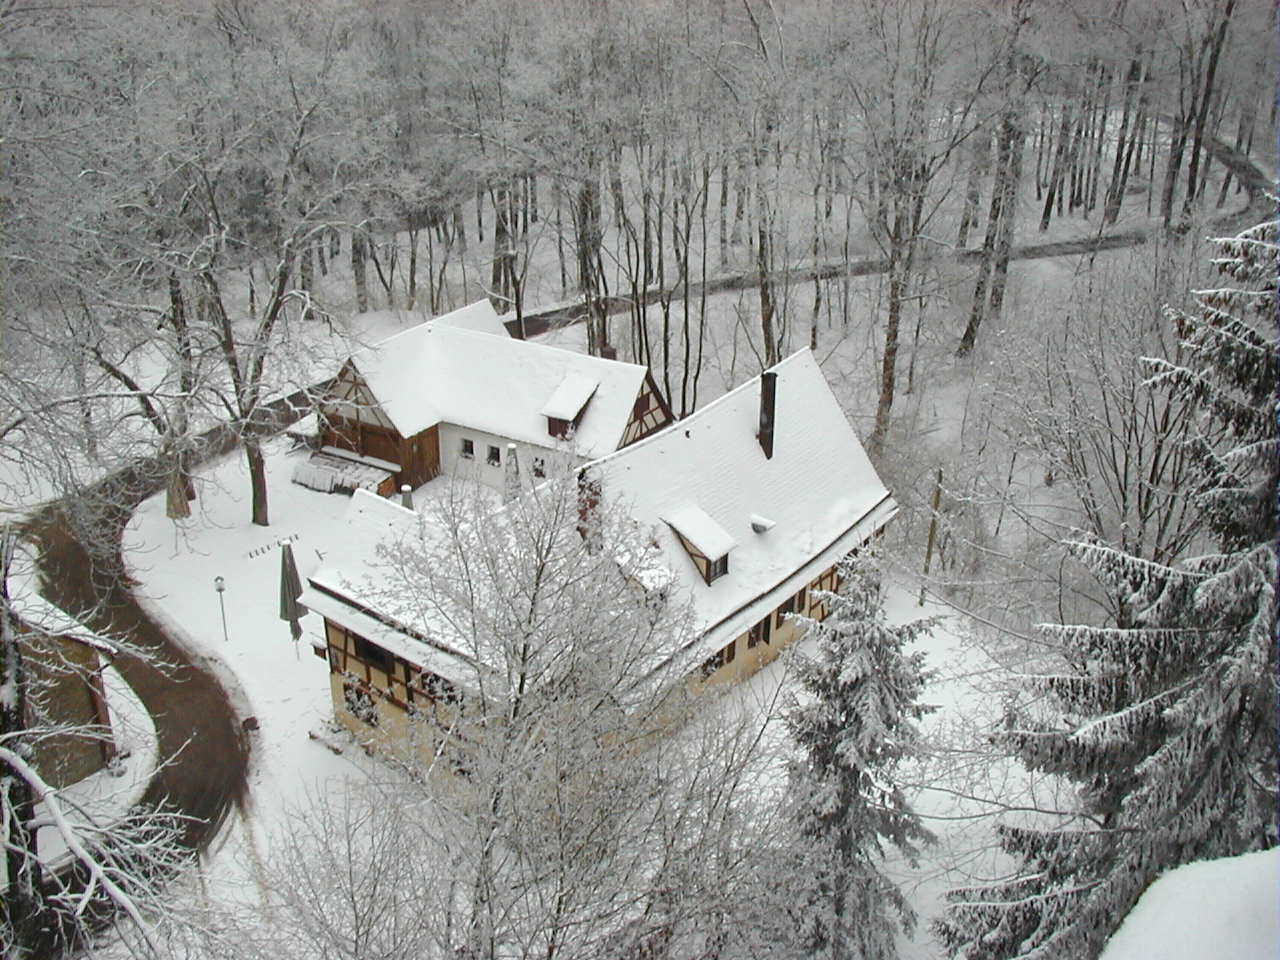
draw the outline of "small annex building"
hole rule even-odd
[[[490,487],[502,490],[508,445],[515,444],[521,461],[535,475],[544,470],[549,453],[568,452],[580,461],[596,458],[649,435],[673,420],[670,410],[646,367],[512,338],[487,300],[424,322],[355,354],[345,363],[320,407],[320,449],[312,462],[300,465],[293,478],[307,486],[369,489],[386,497],[405,484],[416,488],[442,473],[467,472]]]
[[[585,508],[604,499],[629,515],[657,551],[661,575],[636,585],[691,601],[698,634],[693,644],[654,670],[676,670],[695,685],[740,680],[774,657],[797,636],[791,613],[823,619],[828,611],[815,591],[836,589],[838,562],[881,533],[897,511],[813,357],[806,348],[676,424],[581,466],[579,476]],[[355,734],[394,738],[409,731],[410,714],[449,716],[487,666],[463,652],[465,645],[451,641],[447,626],[422,623],[411,602],[377,587],[379,545],[407,534],[423,522],[410,508],[358,491],[343,518],[347,528],[345,555],[309,576],[301,602],[324,619],[324,635],[315,650],[328,664],[335,716]]]
[[[16,592],[10,606],[13,625],[28,676],[28,722],[47,730],[35,745],[34,768],[53,787],[64,788],[78,782],[109,765],[119,752],[101,671],[119,653],[116,645],[88,630],[58,608],[31,592]]]

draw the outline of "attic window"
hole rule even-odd
[[[732,537],[712,518],[698,506],[689,504],[667,512],[662,518],[672,529],[706,582],[710,584],[728,572],[728,553],[736,544]]]
[[[708,583],[712,582],[719,577],[728,573],[728,556],[726,555],[715,560],[709,562],[707,575],[706,578]]]
[[[570,425],[576,426],[581,419],[589,402],[599,386],[599,380],[580,373],[567,373],[543,406],[539,413],[548,418],[548,434],[553,437],[562,438],[567,435]]]

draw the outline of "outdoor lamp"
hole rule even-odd
[[[225,605],[224,594],[226,589],[225,578],[217,575],[214,579],[214,584],[219,600],[223,632],[224,634],[224,642],[229,642],[225,609]]]

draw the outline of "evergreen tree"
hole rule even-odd
[[[915,919],[903,895],[879,867],[887,840],[913,861],[919,843],[932,841],[894,779],[899,764],[919,750],[915,722],[931,709],[918,702],[926,677],[921,653],[908,654],[905,648],[933,625],[927,619],[896,627],[886,624],[877,577],[868,563],[850,560],[840,563],[841,589],[824,595],[831,612],[825,621],[800,618],[818,647],[816,659],[797,658],[797,678],[807,698],[792,705],[785,719],[787,728],[804,755],[788,765],[798,843],[800,890],[796,891],[794,917],[801,955],[837,958],[890,958],[895,955],[894,936],[899,925],[910,931]]]
[[[1197,314],[1171,313],[1183,340],[1183,364],[1148,359],[1151,389],[1174,390],[1195,404],[1200,415],[1183,445],[1198,466],[1199,488],[1191,492],[1202,518],[1206,552],[1168,566],[1120,552],[1097,540],[1072,545],[1077,557],[1131,599],[1136,622],[1120,626],[1052,625],[1041,628],[1065,650],[1067,669],[1060,675],[1034,678],[1031,687],[1047,706],[1013,713],[1004,737],[1028,768],[1062,776],[1077,786],[1081,812],[1071,821],[1044,828],[1005,825],[1000,832],[1004,850],[1021,861],[1017,877],[1002,883],[953,891],[950,911],[934,928],[952,954],[971,959],[1094,957],[1143,891],[1163,871],[1190,861],[1236,855],[1277,844],[1276,673],[1277,488],[1280,481],[1276,386],[1280,365],[1276,327],[1277,224],[1273,221],[1216,243],[1221,255],[1215,262],[1230,283],[1198,294]]]

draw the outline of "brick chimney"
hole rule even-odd
[[[767,459],[771,459],[773,452],[775,421],[776,372],[771,371],[764,371],[761,376],[760,404],[758,441]]]

